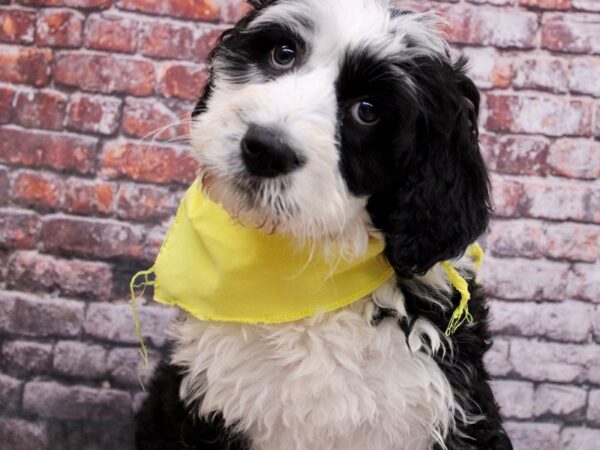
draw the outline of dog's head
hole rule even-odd
[[[477,142],[478,91],[464,73],[464,61],[451,59],[446,42],[439,36],[437,16],[390,9],[385,0],[253,0],[254,10],[223,36],[211,57],[211,79],[194,112],[192,140],[206,192],[241,220],[264,227],[273,232],[290,233],[301,239],[337,240],[357,253],[365,248],[369,233],[381,232],[386,241],[386,255],[400,276],[424,272],[437,262],[459,255],[487,226],[489,214],[489,183]]]

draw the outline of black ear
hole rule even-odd
[[[407,277],[424,273],[436,263],[458,256],[486,229],[490,217],[489,177],[479,150],[477,120],[480,98],[476,87],[464,73],[465,60],[453,64],[425,57],[406,64],[403,68],[413,80],[417,91],[418,105],[414,126],[414,137],[410,151],[402,158],[397,179],[387,191],[375,194],[371,197],[368,207],[375,224],[385,235],[386,245],[385,255],[400,276]]]
[[[274,2],[276,0],[246,0],[250,5],[256,9],[260,9],[265,7]]]

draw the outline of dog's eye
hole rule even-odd
[[[365,126],[371,126],[375,124],[379,121],[379,116],[377,108],[373,102],[368,100],[362,100],[357,102],[352,106],[351,111],[353,119],[359,124]]]
[[[296,51],[293,45],[287,43],[285,44],[280,44],[273,48],[271,52],[271,62],[274,67],[280,70],[284,70],[289,69],[293,67],[296,57]]]

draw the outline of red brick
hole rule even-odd
[[[177,59],[188,59],[191,55],[191,51],[193,39],[193,28],[161,22],[146,22],[143,26],[140,42],[140,52],[145,55],[158,58]]]
[[[595,179],[600,178],[600,142],[581,139],[560,139],[553,144],[550,148],[548,162],[552,174],[572,178]]]
[[[566,223],[560,224],[548,225],[546,230],[547,248],[547,255],[552,258],[574,261],[594,262],[600,255],[599,247],[600,235],[600,227],[593,225],[589,225]]]
[[[489,112],[486,124],[487,130],[512,132],[517,133],[537,133],[551,136],[572,135],[590,136],[591,130],[591,113],[592,107],[591,102],[584,100],[567,99],[559,97],[550,97],[503,95],[487,95],[487,104]]]
[[[502,57],[494,49],[488,48],[484,48],[464,47],[461,52],[469,58],[468,71],[469,75],[480,89],[501,88],[506,88],[510,86],[513,74],[513,68],[510,59]]]
[[[596,12],[600,11],[600,3],[596,0],[572,0],[572,7],[577,10],[591,11]]]
[[[600,78],[598,75],[600,72],[600,57],[596,57],[594,58],[574,58],[571,60],[571,64],[569,72],[569,85],[572,92],[580,94],[592,95],[600,98]],[[598,26],[600,27],[600,22]]]
[[[515,10],[507,10],[460,5],[452,8],[442,8],[452,26],[449,37],[452,42],[466,44],[489,45],[502,48],[535,48],[535,38],[538,27],[538,20],[536,14]]]
[[[111,268],[108,264],[69,259],[59,259],[48,255],[44,255],[29,251],[22,251],[13,253],[9,260],[9,273],[8,286],[12,289],[52,292],[57,291],[62,295],[108,300],[111,296],[113,281]]]
[[[600,303],[600,263],[594,264],[575,264],[572,269],[571,273],[569,274],[567,295],[571,297],[598,303]]]
[[[219,18],[220,8],[215,0],[119,0],[117,6],[122,9],[138,11],[164,16],[182,17],[200,20],[206,20],[211,21]]]
[[[519,4],[520,6],[544,9],[566,10],[571,7],[571,0],[519,0]]]
[[[26,48],[4,47],[0,53],[0,80],[8,83],[27,84],[37,86],[43,86],[47,84],[50,78],[52,61],[52,52],[40,49]]]
[[[551,219],[554,220],[566,220],[587,221],[592,219],[591,215],[593,212],[594,208],[590,206],[591,189],[585,184],[548,179],[537,179],[524,181],[524,190],[526,194],[526,208],[525,215],[530,217]]]
[[[176,64],[166,64],[161,68],[159,87],[159,92],[166,97],[177,97],[188,100],[198,100],[202,93],[208,78],[208,72],[204,67],[192,65]]]
[[[181,192],[169,190],[164,188],[139,186],[131,184],[123,184],[120,189],[118,201],[117,212],[119,218],[127,220],[146,221],[154,221],[166,219],[174,215],[177,209],[179,201],[182,196]]]
[[[234,0],[225,3],[222,7],[221,16],[222,20],[227,23],[236,23],[242,18],[249,13],[252,9],[248,2],[241,0]]]
[[[25,249],[31,248],[36,244],[39,232],[39,219],[37,215],[32,212],[8,209],[0,209],[0,247],[17,248]]]
[[[32,128],[39,128],[57,130],[62,130],[64,122],[67,98],[64,94],[58,92],[46,91],[32,91],[28,92],[21,92],[17,95],[14,110],[14,115],[13,122],[22,126]]]
[[[150,101],[130,98],[126,102],[123,114],[122,132],[130,136],[152,140],[164,140],[171,139],[178,135],[183,135],[187,133],[187,129],[183,125],[175,126],[170,126],[182,122],[177,115],[163,104],[155,100]]]
[[[487,242],[487,246],[493,255],[498,256],[515,256],[531,258],[539,258],[544,255],[546,246],[544,229],[542,222],[519,219],[511,221],[495,221],[491,224]]]
[[[545,174],[547,170],[548,140],[541,137],[515,135],[515,136],[484,135],[482,138],[482,145],[487,145],[488,147],[486,162],[490,169],[503,173],[519,175],[541,175]]]
[[[14,90],[10,88],[6,87],[0,87],[0,124],[5,123],[10,121],[12,114],[12,107],[14,95]]]
[[[75,94],[71,97],[71,101],[68,106],[67,126],[71,129],[91,133],[97,133],[107,135],[112,135],[118,129],[120,116],[121,99],[113,98]]]
[[[81,45],[83,24],[85,17],[78,12],[72,11],[41,10],[37,23],[36,44],[45,46],[68,47],[77,47]]]
[[[183,183],[188,184],[194,180],[196,171],[196,165],[191,156],[185,152],[169,147],[163,147],[127,142],[113,142],[106,145],[101,158],[102,174],[110,179],[126,177],[139,181],[145,181],[157,183]]]
[[[19,10],[0,10],[0,41],[19,43],[31,43],[33,40],[35,29],[35,12]]]
[[[216,28],[204,28],[200,30],[200,35],[195,40],[192,50],[192,54],[194,59],[199,62],[206,62],[209,55],[212,50],[216,45],[224,29]]]
[[[116,196],[116,187],[112,184],[99,181],[92,181],[75,178],[69,178],[66,182],[66,189],[64,205],[64,209],[69,212],[80,214],[108,214],[112,211],[114,200]]]
[[[598,16],[579,14],[571,14],[567,15],[557,14],[549,14],[544,16],[542,23],[542,47],[552,50],[565,52],[578,53],[600,53],[600,19]]]
[[[86,257],[101,258],[141,259],[143,252],[143,232],[127,224],[109,220],[91,219],[63,216],[46,216],[43,223],[41,237],[42,248],[47,252]]]
[[[8,170],[4,167],[0,167],[0,205],[4,205],[4,204],[8,203],[9,197],[9,186],[10,186],[8,174]]]
[[[20,171],[13,177],[12,184],[12,199],[17,203],[29,206],[34,206],[47,209],[55,209],[59,207],[61,202],[64,188],[63,181],[59,176],[30,171]]]
[[[63,6],[79,8],[108,8],[112,4],[112,0],[16,0],[18,3],[26,5],[35,6]]]
[[[58,55],[56,59],[56,71],[55,78],[57,82],[70,86],[74,86],[86,91],[106,93],[119,92],[139,96],[144,96],[152,94],[154,90],[155,76],[154,65],[149,62],[131,58],[88,54],[82,53],[64,53]]]
[[[525,189],[522,182],[514,180],[509,180],[502,177],[493,175],[492,177],[494,210],[497,215],[505,217],[509,217],[522,216],[527,210],[527,199],[525,195]]]
[[[86,46],[90,48],[118,52],[131,53],[135,52],[137,37],[137,32],[138,22],[130,19],[112,16],[102,16],[96,15],[88,18],[86,26]]]
[[[95,139],[69,135],[27,131],[23,130],[5,128],[0,130],[0,162],[35,167],[49,167],[59,170],[75,171],[87,174],[94,172],[96,163],[97,143]]]
[[[526,58],[514,64],[515,70],[515,77],[513,81],[513,87],[520,89],[529,89],[563,93],[567,91],[569,82],[567,61],[561,58],[547,57],[538,57],[536,58]]]

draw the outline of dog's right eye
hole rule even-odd
[[[286,70],[292,68],[296,59],[296,50],[293,45],[287,43],[276,45],[271,51],[271,63],[273,67],[279,70]]]

